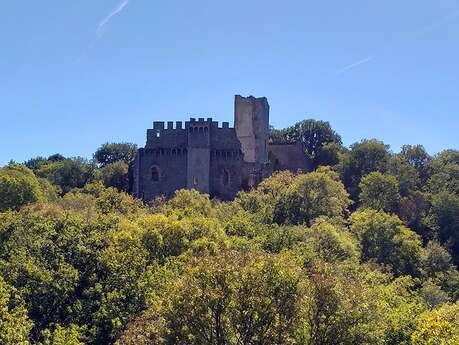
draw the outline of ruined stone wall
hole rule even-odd
[[[267,141],[269,133],[269,105],[266,98],[244,97],[236,95],[234,109],[234,120],[236,133],[238,138],[241,143],[245,161],[251,163],[264,163],[268,161],[267,148]]]
[[[305,155],[303,151],[302,147],[300,143],[296,144],[269,144],[268,148],[270,159],[273,165],[273,170],[288,170],[295,173],[300,172],[307,172],[311,170],[311,166],[310,162]]]
[[[196,190],[224,200],[233,199],[241,189],[254,187],[263,179],[270,175],[273,167],[268,160],[267,144],[269,125],[269,106],[266,98],[260,98],[235,96],[235,127],[231,128],[227,122],[223,122],[221,126],[210,118],[192,118],[183,125],[182,122],[166,122],[153,122],[153,128],[147,130],[147,142],[144,148],[139,149],[132,171],[132,193],[147,202],[160,194],[170,198],[178,189],[188,188]],[[295,157],[286,151],[288,156],[287,161],[296,161]],[[277,153],[283,155],[282,149],[273,148]]]

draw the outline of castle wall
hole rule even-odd
[[[186,188],[186,168],[188,150],[184,149],[177,150],[160,148],[154,149],[144,149],[139,152],[140,159],[139,180],[139,197],[145,200],[152,200],[156,196],[160,195],[171,196],[178,189]],[[155,169],[158,175],[157,179],[153,179],[153,169]]]
[[[269,176],[273,170],[309,171],[310,165],[302,151],[301,145],[269,145],[269,158],[268,160],[269,108],[266,98],[260,98],[235,96],[235,127],[231,128],[227,122],[223,122],[220,126],[210,118],[192,118],[185,123],[179,122],[153,122],[153,128],[147,130],[147,142],[144,148],[139,149],[132,171],[132,193],[147,202],[160,195],[171,197],[176,190],[185,188],[197,190],[223,200],[233,199],[240,190],[253,188],[263,179]]]
[[[241,143],[245,161],[251,163],[264,163],[268,161],[267,148],[267,143],[269,131],[269,105],[266,98],[244,97],[237,95],[235,96],[234,117],[235,128],[238,139]]]
[[[243,171],[244,157],[241,148],[241,144],[237,136],[234,128],[229,127],[229,123],[223,122],[221,127],[218,127],[218,123],[214,122],[212,125],[211,138],[210,167],[210,194],[214,197],[224,200],[233,199],[242,188],[244,176]]]
[[[147,142],[145,148],[139,150],[134,166],[134,182],[133,191],[136,196],[147,201],[151,200],[160,195],[171,196],[178,189],[186,188],[187,184],[187,174],[186,170],[188,155],[187,132],[183,126],[182,122],[176,122],[174,127],[174,122],[153,122],[153,128],[147,130]]]
[[[188,149],[187,172],[187,188],[198,190],[199,192],[209,194],[210,190],[210,135],[211,137],[210,129],[212,120],[205,121],[203,117],[197,120],[193,119],[186,123],[186,127],[188,135]]]
[[[270,159],[273,165],[273,170],[288,170],[295,173],[298,172],[306,172],[311,170],[311,165],[304,153],[302,147],[300,143],[296,144],[269,144],[268,148]]]

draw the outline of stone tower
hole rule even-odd
[[[204,118],[199,118],[198,121],[189,122],[188,127],[188,143],[187,166],[187,189],[194,189],[202,193],[210,194],[210,155],[211,121],[205,121]]]
[[[268,162],[268,155],[267,144],[269,132],[269,105],[265,97],[257,98],[252,96],[248,97],[244,97],[237,95],[235,96],[234,117],[234,125],[237,137],[241,143],[243,153],[245,162],[252,163],[264,164]]]
[[[179,189],[194,189],[198,191],[223,200],[232,200],[240,190],[253,188],[272,173],[273,168],[288,169],[294,172],[307,170],[309,165],[300,145],[268,145],[269,125],[269,106],[266,98],[262,98],[235,96],[234,127],[230,127],[228,122],[219,123],[209,118],[191,118],[183,124],[180,120],[176,123],[157,121],[153,122],[153,128],[147,129],[147,140],[145,147],[139,148],[132,170],[131,183],[131,191],[133,195],[145,201],[150,201],[159,196],[171,197]],[[274,164],[268,160],[268,148],[273,159]]]

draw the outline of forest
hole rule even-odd
[[[271,142],[300,142],[314,169],[309,173],[276,172],[253,190],[241,191],[233,201],[214,200],[193,190],[180,190],[170,199],[158,198],[147,205],[129,195],[129,168],[135,156],[136,146],[129,143],[107,143],[100,146],[91,159],[55,154],[49,157],[36,157],[22,163],[12,161],[0,169],[0,345],[86,345],[105,344],[130,345],[164,344],[217,345],[335,345],[368,344],[458,345],[459,339],[459,150],[450,148],[431,156],[422,145],[405,145],[394,153],[387,144],[375,139],[364,139],[346,147],[327,121],[305,120],[285,129],[271,131]]]

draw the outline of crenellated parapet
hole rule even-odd
[[[267,138],[269,131],[269,106],[266,98],[245,97],[235,96],[234,127],[228,122],[218,122],[209,117],[192,117],[187,121],[168,122],[154,121],[152,128],[147,130],[147,142],[144,148],[139,149],[133,168],[132,186],[134,195],[144,200],[149,201],[160,195],[171,197],[176,190],[184,188],[191,189],[222,199],[232,199],[240,190],[253,188],[272,171],[272,165],[268,160]],[[283,159],[278,159],[278,165],[286,166],[293,170],[299,164],[290,164],[290,157],[293,153],[297,154],[297,150],[274,147],[273,151]]]
[[[232,141],[236,140],[234,127],[230,127],[229,122],[221,122],[215,121],[211,118],[190,118],[190,120],[185,122],[180,121],[172,122],[157,121],[153,122],[153,128],[147,130],[147,139],[146,148],[163,147],[168,147],[193,146],[200,147],[207,146],[219,141]]]

